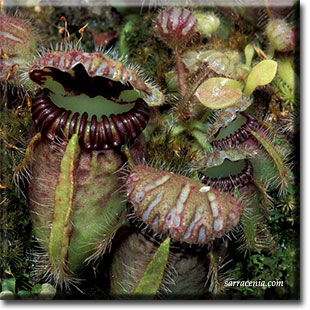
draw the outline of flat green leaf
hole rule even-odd
[[[38,284],[34,285],[34,286],[31,291],[33,294],[39,294],[42,288],[42,285],[41,284]]]
[[[154,296],[157,292],[160,284],[161,284],[165,268],[167,263],[169,251],[170,241],[169,236],[159,247],[152,260],[148,265],[134,293],[134,295],[138,296],[142,299],[149,299]]]
[[[248,44],[245,48],[244,52],[246,60],[246,66],[251,66],[252,61],[255,51],[252,45],[253,44]]]
[[[5,290],[1,292],[0,293],[0,300],[14,300],[15,298],[15,297],[14,293],[10,291]]]
[[[263,86],[269,84],[274,78],[276,74],[277,70],[277,62],[272,60],[263,60],[252,68],[251,72],[249,74],[244,91],[245,95],[249,96],[252,94],[256,87],[261,86]]]
[[[42,289],[40,293],[39,294],[39,299],[44,299],[49,300],[53,299],[56,293],[56,288],[53,286],[47,283],[45,283],[42,285]]]
[[[1,280],[2,291],[10,291],[14,293],[15,293],[15,291],[16,279],[14,278],[8,278],[10,279],[5,279]]]
[[[24,290],[19,290],[17,294],[19,298],[24,299],[26,299],[30,297],[31,295],[32,294],[28,291]]]
[[[221,109],[226,108],[233,105],[238,102],[242,95],[241,87],[238,81],[233,80],[228,78],[217,77],[215,78],[211,78],[202,83],[197,89],[195,94],[199,101],[204,105],[209,108],[214,109]]]
[[[63,157],[61,161],[60,171],[56,188],[55,193],[54,218],[49,241],[49,254],[51,265],[62,273],[65,273],[65,268],[66,257],[69,249],[70,233],[72,226],[71,217],[73,201],[74,187],[74,168],[76,159],[79,153],[78,134],[73,134],[67,146]]]
[[[278,72],[282,80],[293,90],[295,89],[295,82],[296,78],[294,70],[292,66],[291,61],[289,58],[282,58],[284,59],[280,59],[278,63]]]

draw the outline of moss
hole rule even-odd
[[[6,96],[2,93],[2,105],[0,113],[1,120],[0,129],[0,156],[1,160],[0,169],[0,182],[1,186],[0,193],[0,241],[1,256],[0,259],[0,271],[1,277],[10,277],[14,275],[20,288],[28,283],[27,273],[31,264],[29,253],[31,238],[31,222],[25,197],[23,194],[25,187],[21,182],[19,190],[14,184],[13,179],[14,168],[21,162],[25,148],[30,125],[31,118],[29,109],[22,98],[12,101],[10,95]]]

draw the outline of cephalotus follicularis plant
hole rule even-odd
[[[269,250],[273,245],[266,222],[266,213],[270,207],[270,195],[285,199],[293,180],[288,158],[290,146],[285,143],[285,137],[276,130],[269,118],[269,102],[260,100],[259,93],[267,93],[273,79],[285,76],[283,80],[290,81],[289,68],[257,46],[257,42],[243,34],[246,45],[237,50],[229,47],[221,37],[221,31],[228,31],[221,22],[224,12],[217,8],[206,11],[189,7],[169,7],[152,12],[154,19],[151,39],[167,46],[168,53],[172,55],[171,67],[167,68],[166,77],[173,80],[172,87],[165,90],[165,81],[159,80],[161,89],[128,60],[100,50],[87,53],[73,43],[45,51],[29,62],[24,74],[31,85],[37,85],[32,100],[33,127],[25,159],[16,172],[28,171],[30,175],[27,194],[34,230],[42,253],[37,270],[57,284],[82,286],[83,269],[112,247],[111,265],[102,267],[110,271],[111,287],[109,293],[116,298],[177,298],[181,295],[199,298],[222,293],[224,289],[223,283],[230,273],[224,257],[232,257],[227,248],[236,245],[245,253],[259,249]],[[276,56],[279,51],[285,57],[292,50],[274,50]],[[128,36],[138,36],[134,28],[127,27],[132,31]],[[142,53],[138,43],[134,55]]]

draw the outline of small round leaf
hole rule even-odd
[[[274,78],[276,74],[277,70],[277,62],[272,60],[263,60],[252,68],[251,72],[249,74],[244,91],[245,95],[249,96],[250,95],[252,94],[256,87],[261,86],[263,86],[269,84]]]
[[[242,95],[241,87],[238,81],[233,80],[228,78],[217,77],[215,78],[211,78],[202,83],[197,89],[195,94],[199,101],[204,105],[209,108],[214,109],[221,109],[226,108],[238,102]]]

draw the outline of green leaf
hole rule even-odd
[[[17,295],[22,299],[26,299],[31,296],[31,293],[29,291],[23,290],[19,290],[21,291],[18,291]]]
[[[2,291],[10,291],[14,293],[15,293],[15,291],[16,279],[14,278],[8,278],[10,279],[5,279],[1,280]]]
[[[33,294],[39,294],[42,288],[42,285],[41,284],[38,284],[34,285],[34,286],[31,291]]]
[[[205,137],[205,133],[201,132],[201,131],[196,129],[192,129],[191,133],[194,138],[195,138],[199,145],[200,146],[204,149],[208,151],[212,150],[212,148],[211,144],[207,141]]]
[[[14,300],[15,298],[15,296],[13,292],[7,290],[3,290],[5,291],[0,292],[0,300]]]
[[[263,86],[269,84],[274,78],[276,74],[277,70],[277,62],[272,60],[264,60],[259,63],[253,67],[247,79],[246,85],[244,90],[244,94],[248,96],[252,94],[256,87],[261,86]]]
[[[294,70],[292,66],[292,60],[288,58],[283,58],[278,61],[278,73],[282,80],[293,90],[295,89],[295,85],[297,77],[296,76]]]
[[[218,28],[220,25],[220,20],[216,15],[211,13],[205,14],[200,13],[196,13],[194,14],[197,20],[197,24],[196,29],[197,27],[198,32],[204,36],[208,36],[215,32]]]
[[[71,217],[73,201],[74,171],[75,162],[80,150],[78,142],[78,135],[74,134],[70,139],[61,162],[61,166],[55,193],[54,219],[50,235],[49,246],[50,261],[54,268],[57,268],[63,277],[66,268],[65,263],[67,254],[69,249],[70,233],[72,226]]]
[[[149,299],[154,296],[157,292],[160,284],[161,284],[164,272],[168,259],[169,250],[170,242],[169,236],[159,247],[152,260],[148,265],[134,293],[134,295],[138,296],[142,299]]]
[[[244,213],[241,219],[241,221],[243,229],[243,245],[244,249],[248,250],[252,250],[256,249],[256,231],[259,224],[259,202],[258,197],[254,197],[249,207]],[[259,255],[251,257],[256,264],[257,262],[256,258]]]
[[[53,286],[47,283],[45,283],[42,285],[42,289],[40,293],[39,294],[39,299],[44,299],[49,300],[53,299],[56,293],[56,288]]]
[[[284,159],[284,157],[281,153],[279,149],[272,143],[268,137],[251,130],[251,133],[254,137],[261,145],[264,149],[268,156],[273,162],[277,170],[278,176],[276,179],[276,181],[282,193],[286,192],[289,183],[290,175],[290,171]],[[262,168],[259,170],[263,170],[263,166]],[[272,171],[271,168],[270,171]]]
[[[242,95],[241,87],[238,81],[233,80],[228,78],[217,77],[215,78],[211,78],[202,83],[197,89],[195,94],[199,101],[205,106],[212,109],[221,109],[226,108],[233,105],[238,102]]]
[[[246,66],[250,67],[252,62],[252,61],[255,51],[252,45],[253,44],[248,44],[245,48],[245,50],[244,50],[246,62]]]

